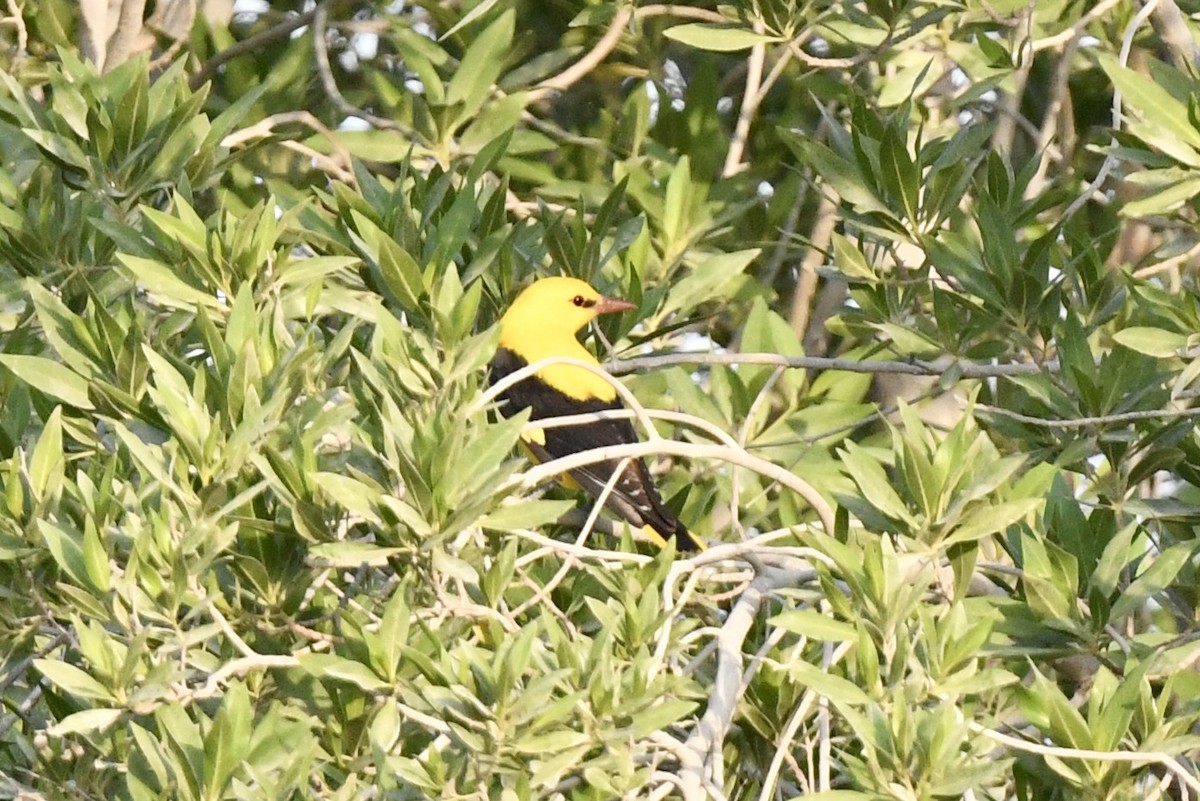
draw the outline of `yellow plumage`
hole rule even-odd
[[[564,357],[599,367],[598,361],[576,340],[576,333],[600,314],[622,312],[636,308],[629,302],[603,296],[585,282],[571,278],[548,278],[537,281],[520,294],[502,318],[499,348],[490,368],[493,383],[517,370],[550,357]],[[541,368],[532,377],[518,382],[501,394],[503,414],[510,415],[530,407],[532,420],[623,408],[612,385],[601,376],[579,365],[557,364]],[[663,503],[643,460],[630,460],[605,500],[606,507],[645,533],[654,542],[662,546],[669,537],[675,539],[680,550],[703,550],[702,546]],[[524,444],[537,460],[544,461],[600,447],[638,441],[629,419],[596,421],[576,426],[534,429],[526,435]],[[608,460],[570,471],[569,479],[596,497],[603,491],[620,461]]]

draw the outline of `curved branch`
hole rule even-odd
[[[968,721],[967,725],[971,730],[996,742],[1017,750],[1040,755],[1061,758],[1115,762],[1128,762],[1134,764],[1158,764],[1173,774],[1194,792],[1200,795],[1200,780],[1168,753],[1149,751],[1103,751],[1068,748],[1028,741],[990,729],[974,721]]]
[[[1117,158],[1111,151],[1106,157],[1094,179],[1088,183],[1076,198],[1062,213],[1062,220],[1069,218],[1082,207],[1093,194],[1103,183],[1117,162]],[[1147,0],[1143,6],[1128,25],[1124,33],[1118,61],[1123,67],[1127,64],[1136,31],[1154,12],[1159,0]],[[1112,104],[1112,125],[1114,132],[1121,131],[1121,122],[1122,96],[1119,88],[1114,86]],[[1115,136],[1110,141],[1114,147],[1117,143]]]
[[[295,31],[311,23],[316,13],[315,9],[290,17],[275,25],[236,43],[217,53],[204,63],[198,71],[189,78],[189,88],[194,91],[214,76],[225,63],[237,57],[258,51],[270,44],[287,38]],[[345,3],[347,0],[333,0],[335,8]]]
[[[717,23],[725,23],[731,20],[716,12],[687,6],[668,4],[652,4],[635,9],[631,6],[624,6],[617,11],[602,37],[585,56],[558,75],[545,80],[529,92],[529,102],[535,102],[554,92],[563,91],[576,83],[602,63],[615,49],[626,26],[634,19],[639,20],[655,16],[673,16]]]
[[[377,129],[400,131],[410,138],[413,138],[405,128],[392,119],[379,116],[351,104],[341,93],[334,78],[329,60],[326,36],[330,3],[322,2],[316,7],[313,19],[313,29],[311,33],[317,65],[317,71],[324,91],[337,110],[343,115],[361,118]]]
[[[634,11],[629,5],[618,10],[604,34],[592,49],[580,60],[558,75],[544,81],[529,92],[529,101],[533,102],[553,93],[568,88],[592,71],[616,48],[623,30],[633,17]]]
[[[669,440],[662,440],[602,447],[565,456],[532,467],[524,473],[516,475],[508,484],[513,488],[520,487],[530,489],[561,474],[590,464],[629,457],[642,457],[652,455],[670,455],[696,459],[713,459],[753,470],[795,492],[807,501],[817,514],[825,531],[831,533],[835,530],[833,510],[821,495],[804,480],[780,466],[739,449],[728,446],[686,443]]]

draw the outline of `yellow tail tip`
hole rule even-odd
[[[678,552],[704,552],[707,548],[706,544],[694,536],[689,532],[685,532],[686,542],[682,539],[677,537],[676,547]],[[643,532],[650,541],[660,547],[666,547],[666,539],[656,529],[649,525],[643,525]],[[694,546],[689,548],[687,545]]]

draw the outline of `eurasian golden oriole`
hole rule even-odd
[[[576,339],[576,333],[600,314],[617,313],[635,309],[634,303],[604,296],[583,281],[562,276],[540,279],[523,291],[502,318],[499,348],[491,363],[490,376],[492,384],[524,367],[550,357],[563,357],[599,366],[592,354]],[[578,365],[553,364],[514,384],[501,394],[501,413],[508,416],[530,407],[532,420],[623,409],[615,388],[602,377]],[[660,545],[673,538],[679,551],[697,551],[705,548],[666,507],[642,459],[630,459],[605,500],[606,507]],[[601,419],[582,424],[531,430],[522,436],[525,447],[541,462],[600,447],[637,442],[630,419]],[[622,460],[607,460],[568,471],[571,479],[594,496],[599,497]]]

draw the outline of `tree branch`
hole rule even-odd
[[[212,78],[226,62],[240,56],[256,52],[277,41],[285,39],[301,27],[311,24],[316,12],[315,8],[288,18],[277,24],[236,43],[212,56],[198,71],[189,78],[189,87],[194,91]],[[348,2],[346,0],[332,0],[335,9]]]
[[[392,119],[379,116],[353,105],[342,95],[333,75],[328,53],[328,45],[326,38],[330,2],[322,2],[317,5],[314,11],[312,36],[318,75],[325,93],[338,112],[346,116],[354,116],[364,120],[377,129],[399,131],[412,138],[405,128]]]
[[[1086,185],[1079,195],[1063,212],[1062,219],[1069,218],[1082,207],[1093,194],[1103,183],[1117,162],[1117,157],[1109,152],[1094,179]],[[1138,29],[1154,12],[1159,0],[1147,0],[1143,6],[1128,25],[1124,33],[1118,60],[1122,66],[1127,65],[1134,37]],[[1114,86],[1112,104],[1112,125],[1114,132],[1121,130],[1122,100],[1120,89]],[[1115,136],[1109,141],[1114,148],[1117,143]]]
[[[1200,794],[1200,781],[1173,757],[1168,753],[1149,751],[1101,751],[1060,747],[1028,741],[990,729],[974,721],[968,720],[967,725],[971,730],[1005,746],[1029,753],[1060,758],[1103,761],[1108,762],[1127,762],[1135,764],[1159,764],[1172,773],[1195,793]]]
[[[727,446],[687,443],[670,440],[641,442],[596,448],[562,457],[534,466],[523,474],[519,474],[509,483],[528,489],[539,485],[549,479],[583,466],[626,457],[643,457],[653,455],[671,455],[694,459],[713,459],[753,470],[800,495],[816,512],[825,531],[831,533],[835,530],[833,510],[821,495],[804,480],[776,464],[752,455],[743,450]]]
[[[750,129],[760,101],[759,90],[763,75],[766,50],[765,43],[759,42],[752,46],[747,62],[747,75],[739,115],[730,144],[722,172],[722,177],[730,177],[740,170],[741,160],[749,137]],[[762,34],[764,28],[761,19],[754,19],[754,32]]]
[[[735,603],[717,639],[718,655],[717,669],[705,712],[685,746],[699,758],[681,766],[680,772],[685,798],[703,798],[704,765],[720,761],[725,736],[731,726],[738,702],[746,688],[743,673],[743,646],[764,599],[787,581],[785,572],[768,570],[757,577]]]
[[[1041,363],[1017,362],[992,364],[945,358],[934,361],[861,361],[824,357],[790,356],[774,353],[731,353],[675,353],[612,360],[604,365],[611,375],[638,373],[675,366],[752,364],[811,370],[829,370],[875,374],[897,374],[936,377],[954,373],[964,378],[991,378],[1059,373],[1060,368],[1057,360]]]
[[[626,26],[633,17],[634,12],[631,6],[624,6],[617,11],[604,34],[591,51],[570,67],[558,75],[544,81],[528,93],[529,101],[534,102],[543,98],[552,93],[565,90],[584,77],[599,65],[615,49]]]
[[[1117,424],[1145,420],[1170,420],[1200,417],[1200,407],[1181,409],[1165,409],[1143,410],[1086,417],[1063,419],[1046,419],[1022,414],[998,407],[976,404],[976,409],[1038,427],[1054,429],[1068,429]]]

